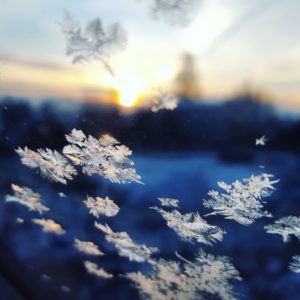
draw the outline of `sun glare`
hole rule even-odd
[[[118,94],[119,94],[118,98],[118,102],[121,106],[128,107],[132,107],[136,105],[138,101],[139,96],[145,91],[145,85],[141,79],[137,77],[133,76],[129,76],[127,75],[125,80],[119,84],[118,85]]]

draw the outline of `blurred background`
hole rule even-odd
[[[289,215],[299,216],[300,208],[300,91],[300,20],[298,16],[300,2],[295,0],[215,1],[195,1],[191,10],[181,12],[187,20],[180,22],[180,12],[175,17],[165,10],[155,15],[151,9],[151,1],[124,0],[120,1],[74,1],[2,0],[0,14],[0,275],[0,299],[7,299],[126,299],[138,299],[138,294],[129,281],[117,275],[132,271],[149,271],[149,265],[135,263],[118,256],[114,246],[106,242],[102,233],[94,228],[94,219],[83,205],[86,195],[112,198],[120,207],[120,213],[114,218],[101,218],[100,223],[107,223],[115,231],[127,231],[134,241],[160,248],[159,257],[175,260],[175,251],[192,260],[199,247],[210,253],[229,256],[244,280],[235,287],[241,299],[299,299],[300,276],[287,269],[292,256],[300,253],[300,242],[294,237],[285,245],[280,236],[265,233],[263,226],[272,223],[275,219],[261,219],[247,227],[217,216],[206,218],[209,223],[220,226],[227,231],[223,241],[213,247],[182,242],[157,213],[148,208],[159,204],[157,197],[179,198],[180,212],[199,211],[201,215],[210,212],[201,205],[209,190],[217,188],[217,181],[230,182],[266,172],[280,179],[276,190],[264,206],[277,218]],[[145,185],[131,184],[122,185],[114,184],[99,176],[87,176],[81,173],[66,186],[48,181],[23,165],[14,150],[18,147],[62,149],[66,142],[65,137],[74,127],[96,137],[108,133],[133,150],[133,161]],[[96,60],[85,64],[73,65],[70,57],[65,55],[65,39],[58,24],[66,9],[83,24],[98,16],[105,23],[120,22],[128,32],[128,44],[126,49],[112,56],[110,63],[117,75],[127,83],[121,86]],[[46,204],[51,210],[47,216],[60,223],[68,232],[62,236],[45,234],[30,220],[37,216],[18,204],[5,204],[5,195],[11,193],[10,183],[26,186],[41,194]],[[100,279],[86,273],[82,262],[88,258],[73,248],[73,238],[94,241],[106,255],[92,260],[116,277],[111,280]],[[154,113],[150,110],[153,87],[175,94],[180,101],[178,107],[174,111],[162,110]],[[264,134],[268,140],[265,147],[255,146],[255,140]],[[17,218],[25,219],[23,224],[17,223]],[[58,197],[61,191],[67,198]]]

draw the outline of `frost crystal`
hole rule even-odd
[[[40,213],[41,214],[46,211],[49,211],[49,208],[43,205],[41,200],[41,196],[37,193],[35,193],[30,189],[26,187],[19,186],[15,184],[12,184],[11,187],[14,193],[14,195],[7,195],[6,198],[6,202],[16,202],[25,206],[31,211],[36,211]]]
[[[116,215],[119,211],[119,207],[111,200],[107,197],[104,199],[100,197],[92,198],[94,197],[87,196],[87,200],[84,201],[84,202],[86,206],[89,210],[92,215],[98,218],[100,215],[104,215],[108,217],[111,217]]]
[[[81,26],[70,14],[66,13],[60,25],[67,41],[66,52],[67,55],[73,57],[73,63],[82,63],[87,62],[93,59],[101,61],[106,70],[115,78],[115,75],[108,61],[113,52],[117,50],[124,50],[127,44],[127,35],[123,27],[117,22],[110,25],[104,28],[102,22],[98,17],[88,22],[83,30]]]
[[[199,0],[151,0],[152,5],[151,6],[151,10],[152,14],[156,17],[162,17],[171,24],[186,25],[190,22],[190,14],[193,10],[193,7],[195,3],[199,2]]]
[[[270,225],[266,225],[265,228],[267,232],[267,233],[274,234],[278,234],[282,235],[284,243],[285,242],[289,241],[289,236],[292,235],[296,236],[300,241],[300,217],[291,216],[287,216],[275,221],[275,223]]]
[[[67,183],[67,180],[73,180],[73,175],[77,175],[77,171],[73,166],[68,163],[67,159],[60,154],[56,151],[53,151],[49,149],[38,149],[37,152],[33,151],[26,147],[23,149],[19,147],[16,151],[21,157],[21,162],[25,165],[31,168],[39,168],[40,173],[45,177],[53,181],[58,182],[65,184]]]
[[[105,254],[103,252],[99,250],[98,246],[93,243],[94,242],[87,241],[83,241],[76,239],[75,239],[74,243],[74,247],[79,251],[84,253],[88,255],[96,255],[101,256]]]
[[[81,165],[83,173],[88,174],[86,175],[98,174],[106,178],[115,183],[129,183],[133,181],[136,182],[141,183],[141,177],[137,174],[135,169],[130,166],[134,166],[134,162],[128,158],[133,152],[126,146],[122,145],[114,138],[108,135],[102,135],[98,140],[91,136],[87,136],[80,130],[73,129],[70,135],[66,135],[66,139],[70,144],[63,148],[63,153],[77,165]]]
[[[139,272],[127,273],[125,276],[134,282],[135,285],[144,299],[163,300],[214,299],[221,299],[228,300],[237,299],[232,285],[234,281],[242,280],[238,272],[231,263],[228,257],[216,256],[210,255],[200,250],[195,262],[188,261],[178,255],[182,259],[182,263],[160,259],[153,263],[153,270],[146,276]]]
[[[170,110],[174,110],[178,105],[178,98],[170,94],[166,93],[162,93],[161,91],[157,91],[157,95],[158,94],[154,99],[152,104],[151,109],[153,112],[157,112],[162,109]]]
[[[256,219],[264,217],[272,217],[272,215],[266,211],[263,211],[262,198],[269,197],[274,189],[273,185],[279,181],[269,179],[274,176],[267,174],[263,174],[245,179],[242,182],[238,180],[231,184],[227,184],[223,182],[217,182],[220,188],[226,192],[222,193],[212,190],[207,194],[212,198],[208,200],[204,200],[204,206],[207,208],[211,208],[216,211],[206,215],[223,215],[227,219],[231,219],[241,224],[246,225],[252,224]]]
[[[97,276],[102,278],[109,279],[113,278],[113,275],[107,272],[103,269],[102,268],[98,268],[98,266],[94,263],[90,261],[85,261],[84,264],[86,269],[88,273],[93,274]]]
[[[129,236],[126,232],[113,232],[110,227],[106,224],[107,225],[98,224],[100,223],[95,222],[95,227],[105,233],[105,238],[107,242],[113,243],[118,250],[119,255],[124,257],[128,257],[130,261],[142,262],[149,261],[151,255],[158,251],[158,249],[153,247],[148,247],[145,245],[136,244]]]
[[[298,273],[300,273],[300,256],[296,255],[298,256],[293,256],[292,259],[294,260],[292,263],[291,262],[289,267],[291,271]]]
[[[43,230],[43,232],[48,233],[54,233],[58,235],[61,235],[65,233],[65,229],[64,231],[60,224],[56,223],[54,220],[50,219],[33,219],[32,221],[36,224],[42,226]]]
[[[265,145],[267,141],[267,140],[265,136],[263,136],[255,140],[255,145],[258,146],[265,146]]]
[[[161,205],[163,206],[170,207],[178,207],[178,202],[180,202],[176,199],[166,198],[158,198],[158,201],[159,199]]]
[[[221,228],[209,224],[197,213],[181,214],[178,210],[174,210],[170,212],[164,210],[157,207],[151,208],[160,213],[167,223],[167,225],[175,231],[184,241],[192,243],[194,242],[203,243],[211,246],[214,242],[221,241],[225,232]]]

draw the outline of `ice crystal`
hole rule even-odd
[[[18,218],[20,217],[16,218],[16,222],[19,224],[23,224],[24,223],[24,219],[22,218]]]
[[[107,197],[104,199],[100,197],[92,198],[94,197],[87,196],[87,200],[84,201],[84,202],[86,206],[89,210],[90,214],[98,218],[101,215],[106,215],[104,216],[110,217],[115,216],[119,211],[119,207],[111,200]]]
[[[60,198],[66,198],[67,197],[63,192],[59,192],[58,195]]]
[[[98,246],[93,243],[94,242],[87,241],[83,241],[76,239],[75,239],[74,243],[74,247],[79,251],[88,255],[94,255],[101,256],[105,254],[103,252],[99,250]]]
[[[285,242],[289,241],[290,235],[294,235],[295,236],[300,240],[300,217],[291,216],[287,216],[275,221],[275,223],[270,225],[266,225],[265,228],[267,232],[267,233],[274,234],[278,234],[282,235],[284,243]]]
[[[296,273],[300,273],[300,256],[297,255],[292,257],[293,261],[294,262],[291,262],[289,266],[290,270]]]
[[[255,145],[258,146],[265,146],[265,145],[267,141],[267,140],[265,136],[263,136],[255,140]]]
[[[47,149],[38,149],[37,152],[33,151],[26,147],[23,149],[19,147],[16,151],[21,157],[21,162],[25,165],[33,169],[38,168],[41,174],[45,177],[53,181],[58,182],[65,184],[67,183],[67,180],[72,180],[74,175],[78,174],[76,170],[71,164],[69,164],[66,158],[56,151],[51,150],[46,148]]]
[[[129,183],[133,181],[135,182],[142,183],[141,178],[133,167],[134,162],[128,158],[133,153],[130,149],[124,145],[122,145],[114,138],[108,135],[102,135],[98,140],[90,135],[87,136],[80,130],[73,129],[70,135],[66,135],[66,139],[70,144],[63,148],[63,153],[76,164],[82,166],[82,172],[88,175],[98,174],[108,179],[112,182],[119,183]]]
[[[176,199],[168,198],[158,198],[158,201],[159,199],[161,205],[163,206],[170,207],[178,207],[178,202],[180,202]]]
[[[11,187],[14,193],[14,195],[7,195],[6,198],[6,202],[16,202],[25,206],[31,211],[36,211],[40,213],[41,214],[46,211],[49,211],[49,208],[42,204],[41,198],[40,194],[33,192],[31,189],[14,184],[12,184]]]
[[[157,112],[162,109],[169,110],[174,110],[178,105],[178,98],[175,96],[169,93],[162,93],[161,91],[157,90],[157,94],[154,98],[151,106],[151,110],[154,112]]]
[[[102,268],[98,268],[98,266],[94,263],[90,261],[85,261],[84,264],[86,269],[88,273],[93,274],[97,276],[102,278],[109,279],[113,278],[113,275],[107,272],[103,269]]]
[[[42,228],[43,232],[50,233],[54,233],[58,235],[61,235],[65,233],[65,230],[61,227],[62,226],[54,221],[55,220],[49,219],[33,219],[32,221],[36,224],[40,225]]]
[[[158,251],[158,249],[153,247],[148,247],[143,244],[136,244],[129,236],[127,232],[113,232],[107,224],[105,225],[95,222],[95,227],[105,233],[105,238],[107,242],[113,243],[118,250],[119,256],[127,257],[130,261],[134,261],[139,262],[149,261],[151,255]]]
[[[203,243],[211,246],[214,242],[221,241],[225,232],[221,228],[209,224],[197,213],[193,213],[181,214],[178,210],[174,210],[170,212],[164,210],[157,207],[151,207],[155,210],[160,213],[167,223],[167,225],[175,231],[183,240],[192,243],[194,242]]]
[[[168,22],[173,25],[173,24],[185,26],[190,23],[191,16],[190,16],[195,4],[201,0],[151,0],[151,11],[154,17],[162,17]]]
[[[237,299],[233,289],[233,282],[241,280],[238,272],[231,263],[228,257],[216,256],[205,253],[201,249],[194,262],[187,261],[178,255],[183,261],[179,262],[161,259],[153,263],[153,270],[147,275],[137,272],[128,273],[125,275],[128,279],[132,280],[144,299],[163,300],[214,299],[221,299],[228,300]]]
[[[270,195],[275,188],[272,186],[279,181],[270,179],[274,176],[267,174],[263,174],[245,179],[242,182],[238,180],[231,184],[227,184],[224,182],[217,182],[220,188],[226,192],[222,193],[212,190],[208,194],[211,198],[208,200],[204,200],[204,206],[207,208],[211,208],[216,211],[207,215],[223,215],[227,219],[231,219],[241,224],[246,225],[252,224],[256,219],[264,217],[273,217],[269,212],[263,210],[263,203],[262,199]]]
[[[87,23],[84,29],[81,26],[69,13],[66,13],[63,19],[60,23],[62,30],[66,37],[67,43],[66,50],[66,54],[72,57],[74,63],[83,63],[94,59],[100,61],[108,72],[114,77],[116,77],[112,68],[109,63],[109,59],[114,51],[125,49],[127,42],[127,33],[121,25],[120,23],[116,22],[106,27],[103,26],[102,21],[98,18],[93,19]]]

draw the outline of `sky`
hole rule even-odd
[[[298,15],[300,8],[300,0],[255,0],[251,1],[231,0],[199,0],[185,16],[189,22],[182,24],[180,17],[171,21],[166,14],[155,17],[150,13],[151,0],[1,0],[0,19],[0,94],[35,98],[58,97],[71,99],[100,98],[104,101],[111,101],[110,93],[106,93],[104,87],[119,88],[118,84],[99,62],[95,60],[85,64],[72,64],[72,59],[65,54],[66,41],[59,24],[66,10],[83,25],[93,18],[99,17],[105,25],[118,21],[125,28],[128,35],[128,44],[125,50],[116,53],[110,58],[110,63],[118,77],[127,82],[126,90],[127,95],[146,92],[153,87],[168,85],[176,75],[179,69],[182,54],[188,52],[194,55],[199,82],[204,98],[223,98],[231,96],[246,82],[269,97],[274,103],[287,107],[300,109],[300,19]]]

